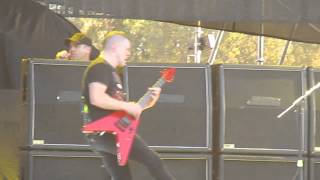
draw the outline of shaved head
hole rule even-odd
[[[126,63],[126,61],[129,57],[131,53],[130,51],[131,47],[131,43],[130,43],[129,39],[122,35],[116,34],[117,35],[112,35],[106,38],[105,40],[103,50],[104,48],[103,54],[105,55],[105,59],[115,67],[120,66],[124,66]]]
[[[127,38],[121,35],[114,35],[110,37],[105,41],[104,48],[106,50],[111,50],[114,46],[115,45],[121,44],[124,43],[130,42]]]

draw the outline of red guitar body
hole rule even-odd
[[[107,116],[97,120],[84,126],[83,131],[86,132],[105,132],[112,133],[115,135],[117,144],[117,153],[118,163],[120,166],[124,166],[127,163],[128,159],[131,149],[131,147],[135,137],[136,131],[138,127],[140,121],[135,119],[134,118],[123,111],[117,111]]]

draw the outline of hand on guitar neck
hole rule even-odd
[[[145,106],[143,110],[150,108],[154,106],[158,100],[160,96],[161,90],[161,88],[155,87],[151,87],[147,90],[149,90],[151,94],[151,98],[147,106],[146,107]]]
[[[152,87],[147,90],[151,93],[150,100],[148,103],[145,107],[140,107],[142,106],[138,103],[133,102],[129,102],[125,108],[124,109],[126,112],[134,117],[136,118],[134,119],[139,119],[140,116],[143,110],[150,108],[154,106],[158,100],[160,96],[161,90],[161,88],[156,87]]]

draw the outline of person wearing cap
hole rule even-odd
[[[56,55],[56,59],[73,60],[79,60],[88,61],[96,58],[98,53],[99,54],[92,44],[92,40],[82,33],[79,32],[74,34],[69,38],[65,40],[65,44],[69,49],[68,51],[64,50],[57,53]]]
[[[92,61],[85,71],[82,83],[82,91],[84,103],[87,108],[87,118],[84,118],[84,124],[95,121],[103,117],[107,116],[116,111],[124,111],[129,114],[138,119],[143,109],[149,108],[155,105],[159,97],[161,90],[160,88],[148,88],[152,95],[152,96],[146,107],[142,107],[137,103],[125,101],[124,91],[122,85],[121,79],[115,68],[125,66],[126,62],[130,55],[131,44],[123,32],[112,32],[108,34],[103,42],[103,51],[101,54],[96,60]],[[108,173],[112,176],[112,180],[132,180],[132,176],[130,170],[130,161],[124,166],[118,165],[115,138],[114,134],[107,132],[102,134],[91,132],[84,132],[87,141],[94,151],[99,153],[102,157],[104,165]],[[140,136],[136,134],[129,157],[129,160],[134,160],[144,165],[149,171],[152,176],[157,180],[175,180],[165,166],[157,153],[148,147],[148,146]]]

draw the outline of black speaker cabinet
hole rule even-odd
[[[71,180],[112,180],[103,167],[101,157],[94,153],[85,151],[46,151],[32,150],[30,151],[22,151],[22,163],[21,172],[22,180],[60,180],[64,179]],[[182,179],[185,180],[212,180],[212,159],[210,155],[182,154],[159,154],[167,167],[178,180]],[[154,180],[145,167],[135,162],[130,162],[131,170],[134,180],[143,179]]]
[[[90,179],[99,180],[111,180],[111,179],[103,167],[102,161],[101,157],[96,154],[89,151],[66,151],[44,150],[33,150],[27,151],[21,151],[21,174],[22,180],[60,180],[64,179],[69,180],[92,180]]]
[[[81,89],[81,80],[85,69],[88,63],[87,62],[54,60],[34,59],[23,60],[23,83],[23,100],[25,104],[25,111],[24,120],[27,131],[26,136],[25,145],[32,146],[59,147],[63,147],[88,148],[81,132],[82,123],[80,111]]]
[[[320,179],[320,158],[318,157],[311,157],[310,160],[310,175],[309,180],[316,180]]]
[[[319,89],[316,89],[313,94],[311,94],[309,98],[310,122],[310,153],[314,155],[320,155],[320,124],[319,120],[320,116],[320,98]],[[308,89],[312,88],[315,85],[319,82],[320,82],[320,68],[309,68],[308,71]]]
[[[204,154],[186,154],[166,153],[159,154],[160,155],[168,169],[177,180],[212,180],[212,156]],[[142,179],[155,180],[149,173],[142,165],[135,162],[131,162],[133,167],[131,170],[133,173],[133,178],[138,180]]]
[[[227,155],[216,156],[217,160],[214,164],[214,179],[219,180],[294,180],[307,180],[307,162],[305,158],[298,160],[298,158],[292,157],[256,156]]]
[[[162,88],[162,92],[158,102],[153,108],[149,109],[142,113],[141,122],[139,133],[147,142],[149,145],[158,150],[165,151],[209,151],[212,147],[212,127],[211,118],[212,114],[211,109],[211,69],[209,65],[189,64],[128,64],[124,70],[124,82],[128,95],[129,101],[137,101],[160,77],[160,71],[168,67],[172,67],[176,68],[176,74],[173,82],[167,84]]]
[[[299,154],[307,152],[308,126],[308,115],[307,102],[304,101],[279,119],[276,116],[287,108],[300,96],[306,91],[306,69],[302,67],[259,66],[253,65],[215,65],[213,68],[213,92],[214,127],[217,129],[214,132],[214,146],[220,152],[229,153],[282,154]]]

